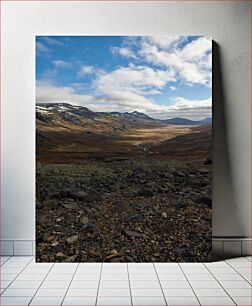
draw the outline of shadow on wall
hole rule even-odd
[[[228,123],[227,116],[228,114],[226,110],[227,102],[223,85],[224,84],[222,75],[221,62],[221,48],[217,43],[213,41],[213,72],[213,118],[214,116],[213,125],[213,156],[214,160],[213,167],[213,238],[222,237],[235,237],[235,233],[244,233],[244,226],[239,217],[238,206],[239,208],[238,201],[234,192],[234,174],[232,170],[232,166],[230,160],[230,154],[228,136]],[[216,256],[221,254],[212,254]],[[243,238],[240,235],[239,238]]]

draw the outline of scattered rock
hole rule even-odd
[[[204,162],[203,164],[206,165],[211,165],[212,163],[212,159],[211,158],[207,158]]]
[[[106,261],[110,260],[115,257],[120,257],[121,255],[116,249],[112,249],[114,250],[110,251],[110,255],[107,256],[103,259]]]
[[[77,204],[73,202],[72,203],[70,202],[63,204],[63,207],[70,210],[72,209],[76,209],[77,208]]]
[[[60,244],[58,243],[60,242],[56,241],[52,243],[51,246],[54,247]]]
[[[209,166],[203,166],[203,158],[191,165],[176,163],[165,161],[139,160],[139,168],[133,159],[126,161],[113,160],[106,164],[99,160],[77,164],[53,165],[53,168],[59,167],[61,173],[54,176],[47,168],[51,169],[51,164],[42,165],[39,171],[42,172],[37,180],[37,201],[36,238],[37,244],[36,255],[37,261],[48,262],[52,261],[63,262],[126,262],[139,262],[154,261],[158,262],[173,261],[211,261],[211,170]],[[165,155],[160,155],[161,160]]]
[[[134,258],[130,256],[125,256],[126,260],[129,262],[133,262],[134,260]]]
[[[76,255],[72,255],[74,256],[70,256],[65,259],[64,262],[75,262],[77,257]]]
[[[139,190],[138,189],[137,196],[139,196],[149,197],[153,196],[153,192],[149,189],[144,188]]]
[[[89,222],[89,218],[87,216],[83,216],[81,219],[81,223],[84,225],[87,225]]]
[[[115,257],[109,260],[111,263],[117,263],[121,262],[120,257]]]
[[[87,192],[82,191],[78,191],[76,192],[70,192],[70,197],[72,197],[74,199],[79,199],[81,200],[87,198],[88,194]]]
[[[54,210],[57,206],[57,201],[55,200],[46,200],[48,201],[44,201],[43,204],[45,207],[54,208]]]
[[[156,187],[156,183],[152,181],[150,181],[146,183],[146,186],[150,189],[154,189]]]
[[[47,237],[47,241],[52,241],[54,238],[55,237],[51,235]]]
[[[186,203],[180,201],[178,202],[173,203],[173,206],[178,209],[181,209],[186,207],[187,206]],[[190,202],[189,200],[188,202]]]
[[[124,235],[128,237],[129,238],[145,238],[146,236],[145,234],[138,232],[127,229],[123,231]]]
[[[186,250],[186,248],[184,247],[177,247],[173,249],[173,252],[179,255],[182,255]]]
[[[144,216],[141,214],[135,214],[137,215],[133,215],[126,218],[126,221],[129,222],[135,222],[133,221],[137,222],[142,221],[144,220]]]
[[[79,236],[78,235],[74,235],[70,237],[66,239],[66,240],[68,244],[72,244],[76,242],[78,240]]]
[[[48,203],[50,201],[52,205],[53,204],[56,202],[54,200],[49,200],[53,198],[58,198],[60,194],[58,190],[56,189],[47,189],[45,193],[45,197],[46,197]]]
[[[203,169],[199,169],[199,172],[202,174],[208,174],[209,173],[209,169],[205,168],[201,168]]]
[[[88,252],[91,256],[95,257],[99,257],[102,255],[100,253],[92,250],[91,250]]]
[[[182,177],[186,177],[186,174],[184,172],[180,171],[175,171],[174,175],[175,174],[177,176]]]
[[[201,204],[205,205],[210,208],[212,207],[212,199],[208,197],[200,197],[196,199],[195,202]]]
[[[47,255],[41,255],[41,261],[44,262],[48,262],[49,260],[49,256]]]

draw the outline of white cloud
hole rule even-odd
[[[84,106],[89,103],[93,101],[93,97],[88,95],[84,95],[76,94],[74,88],[70,87],[60,87],[54,86],[46,82],[37,82],[36,91],[36,103],[51,103],[64,102],[76,105],[80,105]]]
[[[106,93],[107,97],[105,100],[109,102],[108,103],[107,111],[115,110],[123,112],[128,111],[133,111],[135,110],[141,112],[147,113],[151,111],[153,111],[160,107],[152,101],[148,99],[143,96],[133,92],[122,90],[124,91],[118,90],[108,89]]]
[[[178,89],[175,87],[175,86],[171,86],[169,87],[171,91],[174,91]]]
[[[37,82],[36,93],[36,103],[51,103],[64,102],[69,103],[75,105],[81,105],[89,108],[94,111],[103,111],[107,112],[114,111],[119,111],[123,112],[136,110],[145,112],[146,111],[154,111],[158,106],[151,101],[138,94],[129,91],[111,90],[107,90],[107,97],[109,97],[109,100],[99,95],[96,96],[80,94],[77,94],[74,87],[62,87],[54,86],[46,82]]]
[[[174,71],[178,80],[184,81],[187,85],[196,84],[201,84],[211,86],[211,60],[212,40],[205,37],[200,37],[191,42],[178,47],[182,42],[183,38],[168,39],[166,47],[163,42],[163,49],[161,42],[155,38],[149,39],[144,38],[140,46],[139,55],[150,63],[162,67],[166,67]]]
[[[212,43],[210,39],[206,37],[201,37],[196,40],[195,40],[188,44],[181,50],[180,55],[181,58],[186,60],[189,61],[198,61],[198,60],[203,58],[210,52],[212,47]]]
[[[177,110],[186,110],[198,108],[207,108],[212,107],[212,102],[211,98],[206,99],[202,100],[191,100],[180,97],[176,97],[178,98],[175,98],[175,102],[170,108],[170,109]]]
[[[174,80],[173,74],[168,70],[155,70],[150,67],[146,66],[136,66],[131,64],[127,67],[120,67],[109,73],[100,74],[94,82],[94,87],[100,92],[106,94],[108,90],[112,90],[129,91],[136,93],[147,94],[157,92],[155,93],[160,93],[159,89],[163,88],[168,82]]]
[[[46,81],[51,83],[52,84],[54,83],[58,73],[58,70],[56,69],[49,69],[45,70],[43,74],[41,79],[46,80]]]
[[[93,91],[99,95],[110,104],[109,109],[120,111],[132,111],[136,110],[142,112],[153,111],[160,108],[158,104],[147,98],[146,95],[162,94],[162,89],[166,86],[168,82],[174,80],[173,75],[169,70],[152,69],[151,67],[130,64],[128,67],[119,67],[111,72],[98,74],[93,83]]]
[[[44,56],[48,55],[51,51],[50,47],[53,46],[65,46],[65,44],[62,40],[58,40],[54,38],[46,36],[39,36],[37,37],[41,40],[37,41],[36,42],[36,52],[37,56]]]
[[[64,46],[64,44],[62,40],[60,40],[60,41],[54,38],[46,36],[43,36],[41,37],[45,43],[49,45]]]
[[[166,119],[176,117],[182,117],[196,120],[211,116],[211,105],[212,103],[210,98],[205,100],[191,100],[179,97],[175,98],[171,105],[160,105],[149,99],[148,99],[141,95],[130,91],[108,89],[105,97],[98,95],[96,96],[80,94],[76,94],[74,87],[57,87],[44,82],[38,82],[36,90],[36,103],[45,103],[66,102],[75,105],[79,105],[87,107],[93,111],[106,112],[116,111],[123,112],[139,111],[155,118]]]
[[[70,63],[62,60],[54,60],[53,63],[56,69],[57,68],[71,68],[72,66]]]
[[[80,77],[81,77],[95,73],[95,68],[93,66],[83,65],[82,65],[79,70],[77,74],[79,78]]]
[[[167,106],[162,106],[162,110],[157,109],[157,110],[153,112],[149,112],[149,116],[150,115],[156,118],[164,119],[176,117],[189,118],[187,119],[197,120],[212,116],[212,99],[194,100],[187,99],[180,97],[176,97],[178,98],[175,98],[172,104]]]
[[[147,44],[153,46],[157,46],[159,49],[164,50],[168,50],[172,48],[178,47],[178,45],[182,43],[185,39],[185,37],[181,36],[143,36],[141,39],[141,45],[143,45]]]
[[[50,49],[44,44],[40,42],[36,42],[36,52],[37,56],[46,55],[50,52]]]
[[[179,36],[144,36],[140,38],[133,37],[124,41],[122,47],[114,47],[111,49],[115,52],[123,52],[127,53],[128,50],[132,52],[130,47],[134,47],[137,51],[138,58],[151,64],[163,69],[168,69],[176,74],[176,79],[185,83],[188,85],[197,84],[211,86],[211,55],[212,43],[211,39],[204,37],[199,37],[188,43],[187,37]]]
[[[118,54],[125,57],[130,58],[134,58],[135,60],[136,56],[132,50],[128,47],[111,47],[111,49],[110,49],[113,55],[114,54]]]

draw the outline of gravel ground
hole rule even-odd
[[[163,262],[178,261],[182,262],[211,261],[211,237],[212,221],[211,185],[212,169],[211,165],[205,165],[202,161],[190,163],[169,161],[151,160],[134,160],[116,161],[87,161],[82,164],[47,164],[37,163],[36,198],[36,260],[40,262],[99,262],[103,261],[112,262]]]

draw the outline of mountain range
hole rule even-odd
[[[164,120],[151,118],[151,117],[143,113],[137,111],[129,112],[95,112],[85,107],[72,105],[68,103],[41,103],[36,105],[36,118],[41,124],[52,125],[58,125],[68,127],[66,125],[87,127],[89,125],[106,129],[122,129],[122,130],[134,127],[148,126],[152,127],[156,125],[186,125],[190,126],[199,125],[210,125],[212,122],[212,118],[206,118],[203,120],[195,121],[184,118],[173,118]]]

